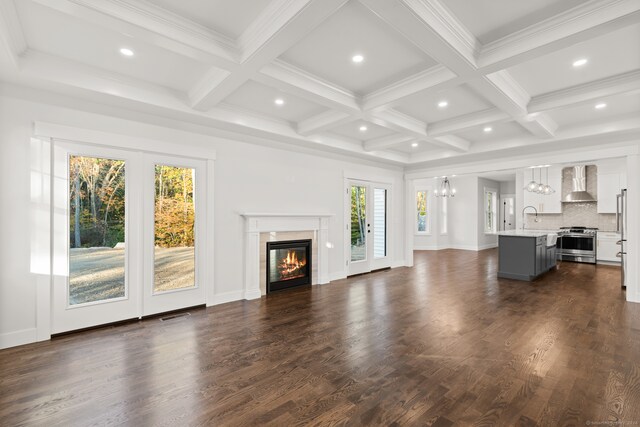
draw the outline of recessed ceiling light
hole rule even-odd
[[[275,99],[274,103],[279,106],[285,105],[284,104],[284,100],[282,98],[279,98]]]
[[[448,102],[444,100],[442,101],[441,101],[437,104],[439,108],[444,108],[448,106]]]
[[[417,148],[419,144],[416,142],[412,143],[411,146],[415,148],[416,146]]]
[[[132,49],[128,48],[120,48],[119,52],[124,56],[129,57],[130,57],[134,56],[134,52]]]
[[[589,61],[585,58],[581,58],[573,62],[573,67],[580,67],[586,64]]]
[[[597,109],[603,109],[607,107],[607,104],[605,103],[598,103],[600,104],[596,104],[595,107]]]
[[[482,130],[487,133],[492,131],[492,127],[486,126],[488,127],[486,127]]]
[[[352,61],[355,63],[359,63],[363,62],[364,58],[363,55],[359,54],[357,54],[352,57]]]
[[[363,125],[359,127],[359,130],[362,132],[368,131],[366,130],[368,129],[367,126]]]

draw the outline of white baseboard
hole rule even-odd
[[[481,245],[479,245],[477,250],[483,250],[487,249],[496,248],[498,247],[498,243],[496,242],[497,243],[492,243]]]
[[[232,291],[218,294],[214,294],[212,303],[207,306],[212,306],[229,302],[243,300],[243,291]]]
[[[5,348],[13,347],[25,344],[32,343],[37,341],[37,328],[31,328],[12,332],[0,334],[0,349]]]
[[[416,245],[415,247],[414,245],[414,250],[429,250],[427,251],[435,250],[439,250],[448,249],[451,247],[448,245],[439,246],[437,245]]]
[[[251,290],[245,291],[241,294],[243,295],[242,299],[250,300],[262,298],[262,294],[260,290],[256,289],[257,290]]]
[[[406,266],[406,262],[403,258],[403,260],[395,261],[392,263],[391,268],[405,267]]]
[[[344,279],[348,276],[347,275],[344,271],[340,271],[336,272],[330,273],[330,281],[332,281]]]

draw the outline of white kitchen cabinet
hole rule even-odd
[[[620,190],[626,186],[626,178],[621,171],[612,173],[597,173],[597,213],[616,213],[616,205],[617,201],[616,196],[620,194]]]
[[[616,254],[620,251],[620,247],[617,243],[620,239],[620,234],[613,232],[598,232],[597,237],[597,261],[613,262],[620,263],[620,258],[616,257]]]
[[[532,206],[536,208],[539,214],[548,213],[562,213],[561,188],[562,190],[562,169],[559,167],[549,167],[547,181],[547,172],[542,168],[542,183],[548,183],[556,192],[548,195],[543,195],[523,190],[524,194],[523,201],[523,206]],[[531,169],[525,169],[523,174],[525,187],[531,180]],[[540,174],[536,168],[534,175],[534,180],[540,183]]]

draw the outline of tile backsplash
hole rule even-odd
[[[534,222],[535,214],[526,214],[525,220],[527,229],[538,229],[551,230],[563,227],[578,226],[595,227],[602,231],[615,231],[616,227],[616,214],[597,214],[597,202],[579,203],[562,203],[562,214],[542,214],[538,215],[538,223]],[[597,166],[586,166],[586,190],[597,199]],[[568,167],[563,170],[561,197],[564,198],[571,190],[572,168]]]

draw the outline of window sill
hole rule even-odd
[[[417,236],[430,236],[433,234],[430,232],[415,232],[414,235]]]

